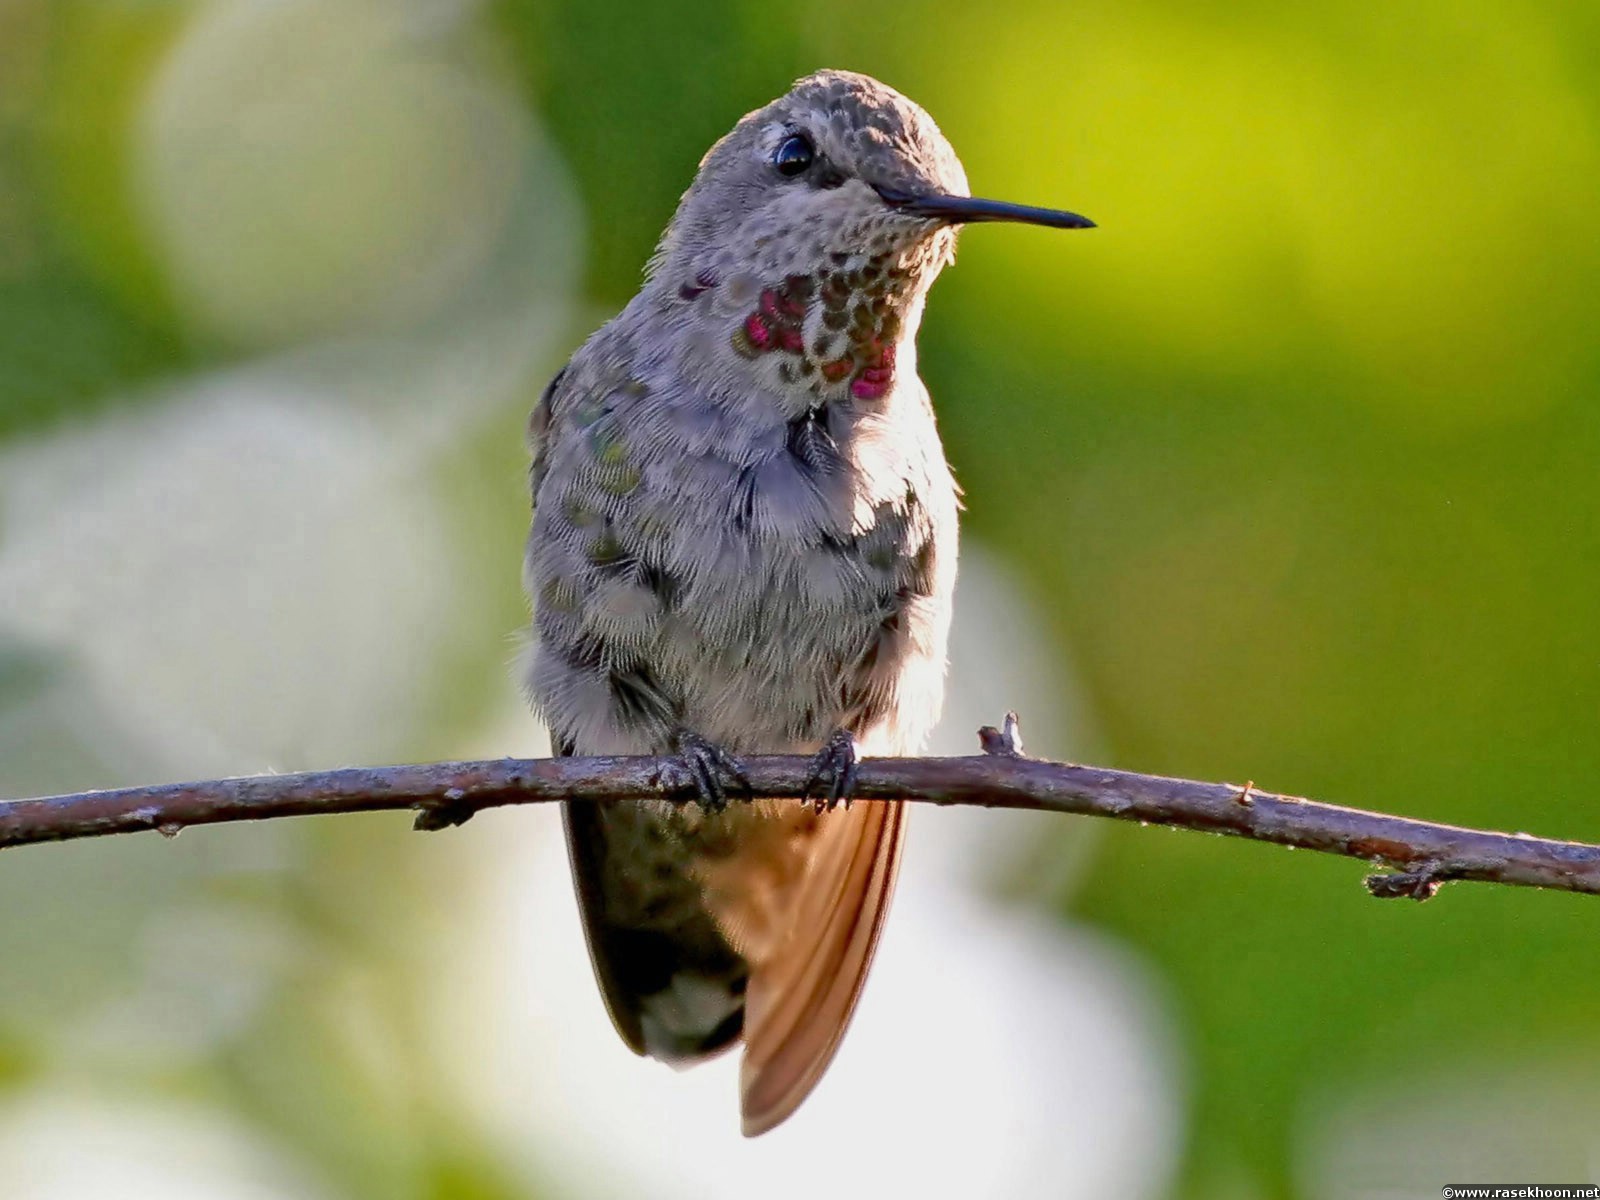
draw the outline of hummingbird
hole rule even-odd
[[[523,567],[536,628],[523,682],[560,755],[678,755],[696,784],[700,802],[564,802],[564,827],[586,940],[599,988],[617,1032],[634,1052],[685,1067],[743,1042],[740,1082],[743,1133],[757,1136],[787,1119],[815,1086],[836,1052],[864,984],[892,894],[908,814],[903,801],[849,803],[860,755],[917,754],[941,710],[957,553],[958,495],[916,361],[916,336],[927,294],[966,223],[1012,221],[1077,230],[1093,223],[1075,214],[971,197],[959,158],[926,111],[868,75],[826,69],[744,117],[708,151],[651,257],[640,292],[583,344],[544,390],[529,423],[534,514]],[[812,755],[807,802],[749,796],[738,755]]]

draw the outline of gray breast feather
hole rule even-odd
[[[908,380],[892,411],[854,411],[847,401],[791,418],[758,395],[734,405],[605,367],[627,357],[590,344],[553,383],[531,425],[535,443],[535,518],[526,559],[527,582],[535,602],[538,642],[528,679],[530,691],[552,728],[583,751],[666,750],[674,726],[687,727],[736,751],[777,750],[815,744],[843,724],[864,735],[888,721],[897,747],[919,740],[938,705],[944,634],[954,563],[955,496],[920,385]],[[932,695],[904,696],[911,685]]]

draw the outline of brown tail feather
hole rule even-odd
[[[741,1072],[743,1131],[748,1137],[766,1132],[787,1118],[814,1087],[836,1051],[850,1019],[870,965],[894,885],[906,815],[904,802],[863,802],[823,817],[822,841],[801,890],[792,930],[773,955],[753,965],[746,999],[745,1052]]]

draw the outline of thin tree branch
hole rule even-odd
[[[982,730],[984,756],[863,759],[855,795],[862,800],[908,799],[934,803],[1081,814],[1223,834],[1361,859],[1395,869],[1365,879],[1374,896],[1426,899],[1445,881],[1470,880],[1600,895],[1600,846],[1457,827],[1331,805],[1235,785],[1191,781],[1021,757],[1014,716],[1003,730]],[[172,835],[189,826],[293,816],[415,809],[417,828],[436,829],[460,823],[484,808],[539,802],[657,799],[691,803],[696,795],[692,778],[674,758],[612,757],[438,763],[227,779],[0,802],[0,847],[153,830]],[[745,773],[756,794],[777,798],[804,797],[811,762],[805,757],[744,758]]]

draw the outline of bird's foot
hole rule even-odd
[[[743,790],[745,800],[753,799],[751,786],[738,760],[719,746],[687,730],[677,733],[676,744],[679,757],[695,784],[701,807],[709,813],[720,813],[727,807],[728,799],[724,780],[730,780]]]
[[[858,773],[858,758],[854,734],[841,728],[832,735],[813,759],[805,790],[801,799],[811,802],[814,812],[831,811],[842,803],[848,809],[854,792]]]

